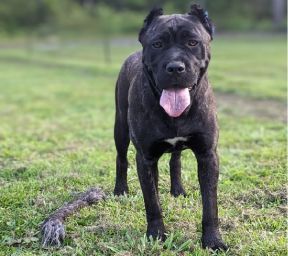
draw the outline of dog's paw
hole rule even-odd
[[[186,192],[182,186],[179,186],[175,188],[171,188],[171,191],[170,192],[172,196],[176,197],[181,196],[181,195],[185,197],[187,196]]]
[[[54,246],[59,246],[63,243],[65,236],[65,231],[63,223],[58,219],[48,219],[48,220],[44,222],[41,229],[42,237],[42,245],[43,247]]]
[[[148,224],[147,231],[146,235],[147,235],[148,238],[152,237],[154,239],[158,239],[162,241],[165,241],[166,238],[165,231],[166,233],[165,228],[162,220],[156,220]]]
[[[202,237],[202,247],[205,248],[212,249],[213,251],[217,250],[221,250],[226,251],[228,250],[228,246],[224,243],[220,236],[214,235],[206,235]]]
[[[127,196],[129,191],[128,189],[128,186],[120,186],[122,187],[118,186],[115,186],[114,191],[114,196],[121,196],[126,194]]]

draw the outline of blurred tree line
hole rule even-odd
[[[165,13],[172,13],[179,12],[183,13],[188,12],[191,1],[189,0],[174,1],[170,0],[162,0],[158,1],[152,0],[67,0],[1,0],[0,5],[0,33],[16,33],[20,31],[37,31],[44,34],[61,32],[82,33],[114,34],[117,33],[131,33],[139,30],[143,22],[144,17],[153,6],[163,6]],[[209,11],[211,17],[215,23],[218,31],[237,30],[236,31],[286,29],[286,0],[280,0],[199,0],[191,2],[199,3]]]

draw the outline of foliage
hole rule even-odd
[[[190,0],[177,1],[167,0],[158,1],[150,0],[146,1],[140,0],[115,0],[111,1],[97,0],[27,0],[24,5],[22,0],[2,0],[0,4],[0,32],[14,33],[20,30],[31,31],[45,31],[51,33],[56,33],[60,31],[73,31],[76,33],[85,31],[88,33],[114,33],[129,33],[134,32],[139,29],[147,12],[155,5],[163,6],[166,13],[179,12],[184,13],[189,11]],[[198,2],[206,7],[217,26],[217,30],[251,30],[260,29],[265,30],[272,28],[272,4],[271,0],[245,0],[241,1],[233,0],[202,0]],[[283,28],[286,27],[283,20]]]
[[[38,26],[40,24],[47,22],[49,18],[52,14],[52,11],[50,7],[46,2],[29,0],[25,1],[25,5],[23,8],[23,1],[19,0],[2,0],[0,4],[0,29],[10,31],[12,31],[21,27],[25,29]]]

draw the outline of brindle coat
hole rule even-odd
[[[217,152],[218,128],[213,93],[207,77],[207,69],[210,58],[210,41],[212,40],[213,26],[208,17],[206,12],[197,5],[193,5],[189,14],[162,15],[162,9],[155,9],[150,12],[139,35],[139,39],[144,49],[129,56],[121,68],[116,87],[116,111],[114,136],[117,151],[115,195],[121,195],[128,192],[127,177],[127,150],[131,139],[136,149],[137,170],[144,198],[147,220],[147,236],[165,238],[165,231],[158,193],[158,171],[157,164],[160,157],[165,153],[171,153],[170,167],[171,183],[171,194],[175,196],[186,195],[181,180],[181,165],[180,158],[182,149],[191,149],[195,154],[198,165],[198,173],[203,205],[202,231],[202,246],[214,249],[228,249],[222,240],[219,231],[217,200],[217,185],[219,173],[219,168]],[[191,104],[180,117],[174,118],[169,116],[158,103],[162,90],[174,87],[189,88]],[[167,73],[167,66],[172,63],[176,68],[179,63],[186,69],[181,74]]]

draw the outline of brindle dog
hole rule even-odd
[[[217,183],[219,173],[217,151],[218,130],[214,100],[211,88],[207,78],[207,69],[210,58],[210,49],[209,44],[212,39],[213,27],[206,12],[197,5],[192,5],[190,13],[183,15],[163,15],[161,9],[155,9],[150,12],[139,35],[139,39],[143,46],[143,51],[135,53],[128,58],[123,66],[118,79],[116,89],[116,105],[115,140],[117,150],[115,195],[121,195],[128,192],[127,177],[127,149],[131,139],[137,150],[137,170],[144,197],[148,226],[146,235],[165,239],[165,230],[158,195],[158,175],[157,162],[163,153],[172,153],[170,163],[171,185],[171,195],[177,196],[186,194],[181,181],[181,168],[180,155],[182,150],[189,148],[194,152],[198,163],[198,172],[203,204],[203,217],[202,222],[203,230],[202,241],[203,247],[226,250],[227,246],[223,242],[220,235],[218,225],[217,196]],[[42,240],[42,246],[60,246],[65,236],[64,220],[81,208],[99,202],[107,197],[101,188],[92,188],[62,206],[46,218],[41,226]]]
[[[165,231],[158,193],[158,171],[157,164],[160,157],[165,153],[171,153],[170,167],[171,183],[171,194],[175,196],[186,195],[181,180],[181,165],[180,158],[182,149],[191,149],[195,154],[198,165],[198,173],[203,205],[202,230],[203,228],[202,243],[203,247],[226,250],[227,247],[222,240],[219,230],[217,202],[217,185],[219,173],[218,157],[216,152],[218,136],[218,127],[213,93],[207,77],[207,70],[210,58],[210,44],[213,34],[213,26],[206,12],[197,5],[192,5],[190,12],[186,14],[163,15],[162,9],[153,9],[144,21],[144,26],[140,32],[139,39],[143,47],[142,51],[134,53],[125,61],[120,72],[116,87],[116,112],[114,137],[117,151],[115,195],[122,195],[128,193],[127,176],[127,150],[131,139],[136,149],[137,170],[144,198],[147,220],[147,236],[165,239]]]

